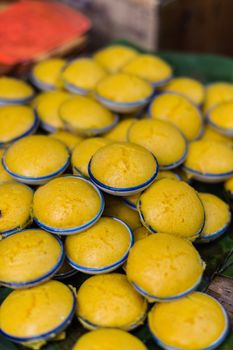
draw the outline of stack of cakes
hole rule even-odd
[[[2,160],[0,167],[0,285],[13,289],[0,306],[0,331],[7,339],[37,350],[49,341],[65,339],[65,331],[75,315],[82,326],[89,331],[74,343],[74,350],[146,350],[146,345],[129,332],[148,321],[148,327],[155,342],[164,349],[189,350],[201,350],[214,349],[225,339],[229,326],[227,314],[217,300],[197,290],[203,277],[205,263],[199,254],[196,244],[207,243],[223,235],[230,225],[231,213],[227,203],[213,194],[196,192],[195,181],[216,183],[225,181],[225,192],[230,202],[233,197],[233,85],[228,83],[214,83],[206,87],[200,82],[189,77],[173,77],[172,67],[160,58],[149,54],[142,54],[129,47],[114,45],[98,51],[91,57],[81,57],[69,62],[59,59],[46,60],[33,67],[30,78],[35,90],[27,82],[5,77],[0,78],[0,156]],[[67,283],[72,275],[72,286]]]

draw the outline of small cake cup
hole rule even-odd
[[[0,317],[1,327],[0,333],[9,340],[15,343],[18,343],[31,348],[38,349],[49,341],[56,340],[64,331],[68,327],[72,320],[76,309],[76,301],[74,293],[71,288],[58,281],[52,280],[41,285],[24,290],[19,290],[11,292],[1,305]],[[31,311],[26,320],[24,316],[27,312],[26,305],[32,305]],[[21,310],[21,312],[12,312],[12,310]],[[32,304],[32,300],[36,300],[35,304]]]
[[[116,270],[119,267],[125,262],[128,256],[130,248],[131,248],[134,242],[133,234],[129,226],[119,219],[111,217],[102,217],[95,225],[83,232],[66,238],[65,246],[67,259],[69,263],[74,269],[87,274],[98,274],[105,273]],[[100,254],[104,251],[104,256]],[[92,242],[96,242],[93,246]]]
[[[211,108],[208,112],[206,117],[207,121],[212,128],[219,133],[232,139],[233,135],[233,101],[228,101],[230,102],[224,102],[217,105]]]
[[[11,105],[26,104],[30,102],[34,97],[35,93],[33,89],[30,85],[23,81],[22,80],[4,76],[3,75],[0,79],[0,105]]]

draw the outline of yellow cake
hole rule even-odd
[[[109,350],[109,346],[111,346],[111,350],[147,350],[147,349],[143,342],[131,334],[122,330],[118,329],[98,329],[87,333],[81,336],[77,341],[72,349],[73,350]]]
[[[61,58],[51,58],[39,62],[35,64],[32,70],[32,81],[39,89],[44,90],[51,90],[59,88],[62,88],[63,83],[62,85],[61,74],[62,70],[65,65],[65,60]]]
[[[15,182],[7,182],[0,185],[0,199],[1,197],[0,206],[0,235],[7,235],[22,229],[30,224],[32,220],[32,209],[33,191],[26,185]]]
[[[151,234],[144,226],[142,226],[137,228],[133,231],[134,239],[135,243],[136,242],[147,237]]]
[[[204,211],[202,203],[196,191],[185,182],[171,179],[163,179],[158,181],[157,181],[142,193],[138,202],[138,208],[142,222],[151,232],[159,232],[170,233],[170,234],[191,240],[195,240],[199,235],[204,224]]]
[[[224,102],[219,104],[211,109],[209,112],[207,117],[208,121],[212,127],[220,133],[227,136],[233,137],[233,100],[229,102]]]
[[[32,99],[34,95],[34,91],[30,85],[25,82],[21,80],[10,77],[9,77],[4,76],[0,77],[0,102],[5,104],[18,103],[24,103],[28,102]]]
[[[5,150],[6,149],[0,149],[0,184],[7,182],[13,181],[13,178],[7,173],[2,164],[2,160]]]
[[[233,194],[233,177],[229,178],[225,183],[224,186],[225,190],[231,194]]]
[[[110,101],[113,105],[116,104],[130,104],[139,102],[145,104],[150,97],[153,91],[152,86],[144,80],[136,76],[130,74],[122,73],[114,73],[116,74],[109,75],[105,78],[100,81],[96,88],[97,98],[101,100],[104,104],[105,100]]]
[[[35,135],[31,136],[28,136],[17,141],[9,147],[4,156],[4,166],[6,171],[14,178],[19,181],[32,184],[37,184],[48,180],[62,173],[67,167],[69,163],[69,153],[65,145],[61,142],[50,137],[42,135]]]
[[[69,175],[52,180],[40,187],[35,191],[33,203],[33,211],[36,222],[43,228],[53,233],[66,234],[76,233],[89,227],[97,221],[102,213],[104,204],[103,199],[99,191],[93,184],[81,177]]]
[[[189,77],[176,77],[178,78],[174,78],[163,87],[162,90],[165,91],[175,92],[180,94],[191,100],[191,101],[197,105],[201,105],[203,103],[205,95],[205,89],[202,83],[197,80]]]
[[[147,54],[142,54],[137,56],[125,65],[122,69],[122,71],[131,74],[135,75],[150,82],[155,86],[159,86],[163,85],[171,78],[172,74],[172,69],[170,65],[162,59],[153,55]]]
[[[105,135],[106,138],[117,142],[126,142],[127,140],[127,134],[129,129],[133,124],[136,120],[135,118],[127,118],[129,119],[120,120],[120,122],[112,129],[107,133]]]
[[[111,141],[102,137],[92,137],[94,138],[89,138],[83,141],[77,145],[74,149],[72,154],[71,163],[73,168],[73,172],[84,176],[89,177],[88,172],[88,164],[92,157],[96,152],[98,150],[102,147],[108,144],[110,144]]]
[[[209,85],[206,90],[206,95],[204,104],[203,109],[206,114],[213,106],[214,106],[220,103],[229,101],[233,101],[233,84],[232,84],[225,82],[218,82]]]
[[[14,234],[0,241],[0,283],[11,288],[23,288],[43,283],[46,280],[52,277],[61,266],[64,258],[63,248],[62,244],[58,239],[47,232],[39,229],[28,229]]]
[[[143,147],[135,144],[125,143],[112,143],[99,149],[92,157],[89,167],[89,177],[104,191],[118,195],[129,195],[133,192],[139,192],[153,182],[156,177],[158,170],[157,161],[150,152]]]
[[[142,146],[151,152],[155,156],[158,161],[160,169],[171,169],[176,167],[183,163],[185,159],[187,151],[186,141],[184,137],[179,130],[170,123],[166,121],[155,119],[144,119],[136,121],[129,129],[128,132],[128,141]]]
[[[190,144],[188,154],[185,163],[185,170],[192,175],[192,177],[196,178],[203,181],[208,180],[213,181],[221,181],[232,176],[233,172],[233,149],[222,143],[214,141],[209,141],[199,140],[201,141],[196,141]]]
[[[30,107],[22,105],[7,105],[3,106],[0,106],[0,144],[1,146],[8,143],[12,142],[18,139],[26,136],[34,132],[38,125],[38,121],[33,111]]]
[[[49,135],[51,136],[51,137],[60,141],[64,143],[68,148],[70,152],[72,152],[76,145],[77,145],[83,141],[83,139],[81,136],[73,134],[70,132],[63,130],[59,130]]]
[[[14,341],[35,349],[38,349],[45,344],[47,340],[51,340],[57,336],[68,326],[72,319],[75,309],[75,299],[73,293],[69,287],[58,281],[50,281],[38,286],[24,290],[16,290],[9,294],[2,304],[0,310],[0,322],[1,332],[10,340]]]
[[[202,131],[202,127],[203,121],[200,112],[197,107],[193,105],[190,101],[183,96],[175,93],[167,92],[160,95],[153,100],[150,107],[150,114],[152,119],[156,119],[165,120],[170,122],[176,126],[185,136],[189,141],[191,141],[199,137]]]
[[[136,242],[130,251],[126,269],[128,280],[131,282],[138,292],[145,296],[150,302],[159,301],[168,301],[187,294],[199,285],[205,265],[201,259],[198,252],[189,241],[164,233],[157,233],[149,236]]]
[[[132,48],[126,46],[118,45],[112,45],[107,47],[100,50],[94,54],[93,58],[109,72],[114,73],[118,71],[127,63],[132,59],[138,55],[137,51]]]
[[[56,91],[50,91],[42,94],[36,103],[36,110],[39,117],[41,121],[43,129],[44,129],[49,132],[52,132],[58,129],[63,129],[64,125],[59,115],[59,109],[62,103],[69,99],[72,95],[64,91],[58,91],[60,90]]]
[[[133,329],[142,324],[146,315],[147,307],[147,302],[131,285],[128,281],[126,275],[113,273],[114,274],[105,274],[91,277],[82,284],[77,294],[77,315],[80,321],[86,328],[91,329],[107,327],[110,328],[118,328],[126,330]]]
[[[87,94],[95,89],[98,82],[106,76],[106,72],[104,68],[91,58],[80,58],[73,61],[68,64],[62,73],[62,78],[64,82],[66,88],[72,92],[79,94]]]
[[[60,116],[65,125],[65,127],[71,131],[89,136],[99,134],[106,132],[112,128],[118,120],[117,116],[103,106],[92,98],[85,96],[76,96],[63,103],[59,110]]]
[[[155,304],[149,314],[149,328],[156,342],[164,349],[196,350],[209,349],[214,349],[220,345],[226,336],[228,328],[228,319],[225,311],[219,302],[209,295],[199,292],[193,292],[193,293],[178,300],[167,303],[161,303]]]
[[[67,258],[70,264],[76,269],[82,272],[93,274],[115,270],[121,265],[122,265],[127,258],[129,250],[133,243],[133,236],[131,231],[127,225],[119,219],[108,217],[102,217],[97,223],[90,228],[78,234],[67,237],[65,243],[65,249]]]
[[[224,135],[220,134],[218,131],[213,129],[210,125],[206,125],[205,128],[204,132],[201,138],[201,140],[216,141],[221,142],[227,145],[232,148],[233,148],[233,139]]]
[[[220,236],[226,231],[229,226],[231,219],[231,215],[229,206],[222,200],[216,196],[212,194],[208,193],[199,193],[199,196],[203,204],[205,213],[205,224],[202,231],[200,236],[200,240],[204,242],[207,241],[207,242]]]
[[[113,196],[106,196],[105,202],[106,202],[104,213],[104,215],[108,216],[112,216],[118,218],[123,221],[133,230],[140,226],[141,226],[141,224],[138,212],[132,209],[128,206],[121,200]]]

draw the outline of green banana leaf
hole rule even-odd
[[[209,83],[215,81],[224,81],[233,82],[233,60],[227,57],[201,54],[191,54],[171,52],[158,52],[157,54],[169,62],[174,68],[175,75],[189,75],[201,80],[205,83]],[[219,274],[233,278],[233,227],[231,226],[226,234],[217,240],[209,244],[197,245],[197,248],[207,265],[203,281],[200,287],[201,290],[206,290],[209,284],[215,275]],[[43,349],[46,350],[71,350],[74,343],[85,331],[75,318],[67,331],[67,335],[66,340],[48,343]],[[147,327],[148,326],[144,325],[131,332],[144,341],[149,350],[159,350],[160,348],[153,342]],[[211,185],[194,183],[194,187],[199,191],[204,192],[210,192],[224,198],[224,193],[221,185]],[[10,342],[0,335],[0,350],[27,350],[23,346]],[[87,277],[81,274],[75,276],[66,282],[78,288]],[[233,335],[231,332],[224,343],[217,349],[222,350],[233,350]],[[10,292],[10,290],[2,287],[0,290],[0,304]],[[133,47],[143,52],[141,48],[124,40],[118,40],[112,43],[117,43]]]

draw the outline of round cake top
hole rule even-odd
[[[233,139],[222,134],[221,134],[215,130],[209,125],[206,125],[205,128],[204,132],[201,138],[201,140],[210,141],[214,141],[221,142],[227,145],[232,148],[233,148]]]
[[[222,129],[224,131],[228,131],[228,130],[233,132],[233,98],[232,101],[225,102],[221,103],[214,107],[209,111],[208,117],[209,123],[211,123],[214,127]]]
[[[168,347],[186,350],[207,349],[217,341],[223,335],[227,325],[226,315],[222,307],[217,300],[206,294],[198,292],[193,292],[193,293],[180,299],[167,303],[159,303],[154,306],[149,314],[149,326],[154,336],[161,342]]]
[[[103,268],[118,262],[125,257],[132,243],[132,237],[128,227],[122,222],[110,217],[101,217],[97,223],[90,228],[82,232],[75,235],[69,236],[66,239],[65,247],[67,256],[73,263],[85,268]]]
[[[131,74],[135,75],[152,83],[157,83],[162,85],[171,77],[172,73],[172,69],[170,65],[162,59],[153,55],[147,54],[142,54],[135,57],[122,68],[122,71]]]
[[[12,229],[21,228],[30,220],[32,208],[33,192],[28,186],[15,182],[7,182],[0,185],[0,196],[1,200],[0,205],[0,233],[7,231]]]
[[[132,48],[126,47],[127,46],[115,45],[114,45],[106,47],[94,54],[94,59],[100,64],[109,72],[114,73],[120,70],[125,64],[138,55],[138,52]]]
[[[0,322],[1,330],[10,336],[27,338],[39,336],[52,331],[62,324],[70,315],[74,306],[74,301],[73,292],[67,286],[60,282],[52,280],[41,285],[31,288],[23,290],[16,290],[9,294],[7,298],[2,303],[0,311]]]
[[[98,82],[106,76],[106,72],[104,68],[91,58],[80,58],[75,60],[67,65],[62,74],[63,81],[67,84],[71,84],[75,87],[86,90],[87,92],[93,90]]]
[[[142,225],[141,224],[138,212],[130,208],[121,200],[113,196],[108,196],[106,199],[106,203],[104,213],[104,215],[111,216],[118,218],[123,221],[133,230],[138,227]]]
[[[186,167],[199,172],[203,174],[222,174],[230,172],[233,172],[233,149],[222,143],[214,141],[208,141],[201,140],[190,143],[188,153],[185,163]]]
[[[205,213],[205,224],[201,233],[201,236],[210,236],[218,231],[222,229],[230,222],[231,216],[230,209],[228,205],[222,200],[216,196],[212,194],[208,193],[199,193],[199,196],[203,204]]]
[[[126,275],[113,273],[114,274],[104,274],[91,277],[82,284],[77,294],[77,313],[80,318],[100,327],[115,327],[125,329],[129,329],[133,325],[140,322],[144,316],[147,308],[147,303],[143,297],[136,291],[128,281]]]
[[[150,97],[153,92],[153,88],[149,83],[142,79],[134,75],[123,73],[114,73],[116,74],[109,75],[105,78],[100,81],[96,88],[97,94],[101,97],[116,103],[131,103],[135,102],[142,101]]]
[[[12,177],[6,172],[2,164],[2,160],[5,150],[6,149],[0,149],[0,184],[7,182],[13,181]]]
[[[197,105],[201,105],[203,103],[205,95],[205,89],[202,83],[197,80],[189,77],[176,77],[178,78],[174,78],[163,87],[164,92],[165,91],[169,91],[174,92],[181,94],[189,99],[194,103]]]
[[[38,115],[42,122],[55,129],[63,128],[65,126],[64,125],[59,115],[59,109],[62,103],[72,97],[72,95],[64,91],[50,91],[42,94],[41,95],[38,101],[37,100],[36,108]]]
[[[80,177],[72,176],[68,176],[66,177],[61,177],[50,181],[46,184],[40,187],[35,191],[33,203],[33,209],[34,215],[41,223],[53,228],[63,229],[67,229],[81,226],[92,220],[100,211],[102,204],[102,200],[99,193],[96,188],[84,179]]]
[[[75,146],[83,141],[83,139],[81,136],[72,134],[73,133],[63,130],[59,130],[51,134],[50,135],[50,136],[64,143],[69,150],[72,151],[75,147]]]
[[[23,101],[29,99],[34,96],[34,91],[32,87],[24,81],[9,77],[3,76],[1,77],[0,78],[0,100],[4,100],[4,102],[8,102]]]
[[[6,143],[11,142],[20,137],[25,136],[25,134],[33,131],[32,129],[35,123],[35,115],[31,107],[20,105],[6,105],[4,106],[0,106],[0,143]]]
[[[175,166],[175,163],[184,161],[186,150],[186,140],[178,129],[170,123],[166,121],[153,119],[143,119],[137,121],[129,128],[128,133],[128,141],[142,146],[149,150],[155,156],[158,161],[159,165],[163,167]]]
[[[81,336],[75,344],[72,350],[109,350],[109,346],[111,346],[111,350],[147,350],[146,346],[142,343],[143,342],[131,334],[122,330],[118,329],[99,329],[83,334],[85,335]]]
[[[48,88],[61,88],[63,84],[62,85],[61,74],[62,70],[65,64],[65,60],[60,58],[51,58],[39,62],[39,63],[35,64],[32,71],[33,77],[41,83],[47,85]]]
[[[206,94],[204,106],[203,108],[205,113],[211,108],[215,105],[219,104],[220,103],[229,101],[233,100],[233,84],[228,83],[224,82],[217,82],[219,83],[214,83],[209,85],[206,90]]]
[[[64,123],[70,128],[75,131],[82,132],[82,130],[97,129],[105,128],[109,126],[114,122],[115,118],[114,114],[91,97],[83,96],[76,96],[64,102],[60,108],[60,116]]]
[[[204,224],[204,211],[202,203],[197,193],[193,188],[183,181],[179,181],[171,179],[162,179],[154,183],[146,190],[142,194],[138,203],[138,206],[145,225],[153,231],[168,233],[188,239],[193,240],[198,236]]]
[[[202,118],[199,110],[187,99],[183,96],[176,93],[165,92],[154,99],[151,105],[150,110],[151,117],[154,119],[158,119],[165,120],[169,121],[181,130],[181,131],[189,141],[196,139],[200,134],[202,130]]]
[[[84,176],[88,177],[88,164],[92,157],[96,152],[98,150],[102,147],[106,145],[111,143],[111,141],[102,137],[92,137],[94,138],[89,138],[85,140],[78,144],[73,151],[72,155],[71,162],[73,166],[76,170],[81,172]]]
[[[89,170],[95,179],[106,186],[114,188],[129,188],[138,186],[144,184],[156,174],[158,166],[155,159],[149,151],[143,147],[135,144],[127,143],[112,143],[99,149],[93,156],[91,161]]]
[[[232,177],[226,181],[224,185],[225,189],[231,193],[233,193],[233,177]]]
[[[31,135],[33,136],[28,136],[17,141],[9,147],[5,154],[4,159],[4,163],[8,171],[13,174],[19,176],[37,178],[44,177],[52,175],[63,168],[67,163],[69,159],[69,153],[65,145],[59,141],[52,138],[48,136],[42,135]]]
[[[12,235],[0,241],[0,263],[1,267],[0,274],[0,281],[11,283],[22,283],[35,280],[47,274],[61,261],[62,255],[62,248],[57,239],[48,232],[38,229],[27,229],[29,230],[22,231]]]
[[[116,142],[127,142],[127,134],[129,129],[137,119],[135,118],[128,118],[124,120],[122,120],[111,130],[107,133],[105,135],[106,138]]]
[[[149,236],[136,242],[130,251],[127,263],[127,278],[150,295],[159,298],[166,298],[173,297],[186,292],[190,289],[195,287],[199,282],[204,269],[204,264],[201,259],[198,252],[191,243],[186,240],[164,233],[157,233]]]

